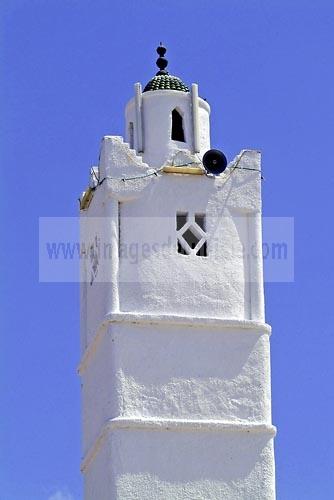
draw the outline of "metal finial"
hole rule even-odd
[[[164,57],[165,54],[167,49],[163,46],[161,42],[160,43],[156,50],[159,56],[156,62],[157,66],[158,66],[159,70],[156,74],[157,75],[167,75],[169,74],[167,70],[164,68],[166,68],[168,64],[168,60]]]

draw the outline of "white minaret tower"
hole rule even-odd
[[[213,153],[212,172],[216,165],[219,175],[210,174],[208,162],[202,163],[203,154],[210,149],[209,119],[210,107],[198,94],[198,87],[194,83],[189,90],[180,79],[166,72],[165,47],[157,48],[159,72],[142,90],[140,83],[135,84],[135,94],[126,107],[126,142],[119,136],[103,137],[98,167],[92,168],[90,186],[81,199],[82,277],[81,297],[82,357],[79,368],[82,381],[83,403],[83,461],[85,500],[271,500],[275,498],[273,440],[276,431],[271,422],[270,361],[269,345],[270,327],[265,323],[261,245],[261,180],[259,152],[244,150],[224,169],[223,157]]]

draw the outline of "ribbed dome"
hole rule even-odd
[[[156,75],[148,82],[143,91],[144,92],[155,90],[175,90],[185,92],[189,92],[189,88],[183,83],[181,79],[175,76],[167,74],[161,75]]]
[[[185,92],[189,92],[188,87],[183,83],[181,79],[175,76],[169,74],[166,68],[168,64],[168,60],[164,57],[166,52],[166,48],[160,43],[160,46],[156,50],[159,56],[156,62],[159,70],[153,78],[148,82],[143,91],[144,92],[158,90],[175,90]]]

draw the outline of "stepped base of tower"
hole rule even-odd
[[[275,498],[273,468],[274,470],[272,435],[271,431],[234,430],[230,429],[222,431],[192,429],[180,431],[176,429],[117,429],[110,430],[85,475],[85,500],[97,499],[102,500],[124,499],[129,500],[218,500],[222,499],[271,500]]]
[[[98,332],[87,351],[80,368],[83,383],[84,433],[84,459],[82,465],[85,481],[85,500],[156,500],[261,499],[271,500],[275,498],[273,440],[275,429],[271,424],[270,410],[269,361],[269,326],[259,322],[213,318],[144,315],[132,313],[117,313],[108,316],[105,323]]]

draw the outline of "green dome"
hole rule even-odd
[[[161,74],[155,76],[148,82],[143,91],[144,92],[158,90],[175,90],[185,92],[189,92],[189,88],[183,83],[181,79],[175,76],[167,74]]]

